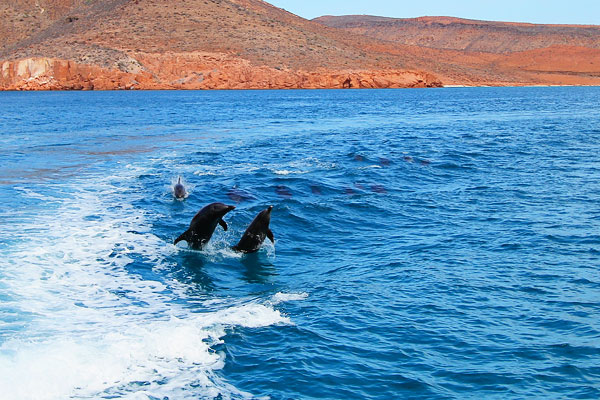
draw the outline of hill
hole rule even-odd
[[[475,21],[444,17],[427,17],[407,20],[365,16],[323,17],[310,21],[258,0],[6,0],[0,6],[0,89],[190,89],[431,87],[455,85],[600,84],[600,27],[593,26],[536,25]]]
[[[334,29],[306,20],[259,0],[73,0],[28,2],[9,0],[0,12],[4,27],[0,34],[0,60],[4,61],[0,85],[6,88],[63,87],[86,88],[228,88],[309,87],[341,87],[348,78],[353,87],[393,87],[436,86],[440,84],[434,76],[421,71],[412,71],[406,59],[383,51],[366,51],[376,40]]]
[[[320,17],[313,20],[327,26],[342,29],[351,32],[404,45],[450,50],[473,52],[483,52],[503,54],[557,46],[568,46],[600,49],[600,26],[568,25],[548,25],[470,20],[448,17],[426,17],[401,19],[361,15],[339,16],[328,16]]]
[[[600,26],[568,25],[547,25],[505,22],[480,21],[446,17],[427,17],[404,19],[359,15],[347,16],[324,16],[313,20],[326,26],[394,44],[399,49],[419,47],[425,53],[425,63],[417,65],[439,75],[445,84],[504,84],[513,81],[517,84],[600,84]]]

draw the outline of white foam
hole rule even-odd
[[[272,298],[271,303],[275,305],[283,302],[296,301],[304,300],[308,297],[308,293],[303,292],[299,293],[285,293],[279,292],[272,296]]]
[[[212,312],[192,313],[173,299],[174,293],[185,293],[184,285],[177,282],[158,282],[131,273],[126,269],[135,260],[143,259],[158,271],[172,267],[167,260],[178,248],[153,235],[143,210],[131,206],[145,194],[123,193],[123,182],[145,172],[131,165],[120,175],[77,182],[57,209],[45,215],[31,215],[27,222],[6,227],[18,241],[17,245],[2,251],[2,292],[11,300],[6,302],[20,315],[28,315],[23,329],[0,337],[0,385],[3,399],[48,399],[116,397],[134,399],[161,398],[165,397],[181,399],[213,398],[220,394],[224,399],[250,397],[223,380],[215,372],[223,367],[226,358],[213,350],[213,346],[222,342],[226,330],[241,327],[251,328],[293,323],[268,303],[262,304],[253,300],[239,301],[236,305],[226,299],[213,299]],[[214,254],[221,257],[240,256],[228,248],[217,247]]]
[[[175,245],[171,245],[172,247],[177,249],[177,251],[195,253],[201,254],[203,258],[211,262],[216,263],[220,262],[226,259],[240,259],[244,254],[234,251],[231,247],[230,242],[235,239],[227,240],[233,235],[229,232],[225,233],[215,233],[211,239],[202,250],[191,249],[186,241],[182,241]]]
[[[194,172],[194,175],[201,176],[217,176],[218,174],[217,172],[211,171],[201,171],[199,170]]]
[[[379,165],[369,165],[367,166],[362,167],[358,168],[361,170],[372,169],[380,169],[383,167]]]
[[[170,246],[180,252],[188,252],[201,254],[203,258],[213,263],[218,263],[228,259],[239,259],[244,258],[245,254],[232,249],[231,243],[235,243],[243,233],[230,230],[226,232],[216,232],[211,239],[202,250],[191,249],[185,240]],[[273,259],[276,257],[275,244],[265,239],[259,251],[265,252],[267,257]]]
[[[24,196],[37,199],[39,200],[48,201],[58,201],[59,199],[53,196],[44,195],[36,192],[30,189],[25,187],[15,186],[14,189],[23,193]]]
[[[211,350],[210,346],[221,342],[220,338],[225,334],[223,325],[257,327],[280,323],[289,323],[289,319],[281,316],[279,312],[258,304],[230,308],[219,312],[202,314],[194,318],[181,319],[173,317],[166,321],[155,321],[133,325],[114,332],[105,332],[101,338],[91,335],[80,337],[62,337],[31,342],[15,340],[4,343],[0,360],[0,382],[5,398],[16,399],[55,399],[92,397],[117,390],[125,393],[137,390],[136,383],[144,382],[144,392],[156,397],[169,396],[175,398],[198,398],[198,393],[191,393],[185,389],[192,384],[203,388],[203,394],[219,395],[225,388],[228,395],[241,393],[234,388],[219,381],[213,373],[224,366],[224,357]]]
[[[295,171],[289,170],[274,170],[273,172],[277,175],[281,175],[300,174],[305,174],[309,172],[310,171],[296,170]]]
[[[278,324],[292,324],[291,320],[287,317],[282,315],[279,311],[265,305],[255,303],[251,303],[229,308],[212,313],[209,313],[199,316],[198,319],[208,326],[241,326],[251,328],[263,327]]]
[[[278,163],[266,165],[274,174],[279,175],[302,174],[306,174],[316,170],[327,170],[334,169],[337,167],[335,163],[328,163],[312,157],[283,163]]]

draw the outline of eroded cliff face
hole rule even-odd
[[[78,64],[72,61],[47,58],[28,58],[20,60],[4,62],[1,66],[0,73],[0,88],[7,90],[73,90],[114,89],[126,89],[133,88],[135,84],[132,74],[126,73],[116,70],[108,70],[92,65]]]
[[[0,89],[7,90],[103,90],[126,89],[245,89],[348,88],[394,88],[439,87],[443,84],[433,75],[418,71],[392,70],[333,70],[321,69],[313,71],[296,71],[253,65],[248,61],[225,54],[217,53],[193,52],[195,53],[133,54],[126,70],[105,68],[94,65],[78,63],[68,60],[39,57],[4,62],[0,66]]]

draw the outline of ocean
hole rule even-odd
[[[600,390],[600,87],[535,87],[380,90],[96,92],[0,92],[0,389],[2,399],[502,399],[598,399]],[[203,252],[172,244],[202,207],[215,201],[237,206],[225,217],[230,229],[218,228]],[[274,245],[267,240],[258,253],[243,256],[231,250],[256,214],[271,204]],[[180,176],[190,194],[183,202],[173,199],[172,187]]]

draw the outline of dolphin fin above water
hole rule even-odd
[[[218,224],[222,227],[224,231],[227,231],[228,230],[228,226],[226,222],[222,219],[221,218],[218,222]]]
[[[176,238],[174,242],[175,246],[178,242],[183,241],[190,242],[191,235],[191,231],[189,230],[188,230],[183,233],[177,238]]]
[[[267,238],[274,244],[274,237],[273,233],[269,228],[266,233]]]
[[[187,192],[184,186],[181,182],[181,178],[179,175],[178,180],[178,181],[173,188],[173,195],[174,195],[176,199],[185,199],[187,196]]]

